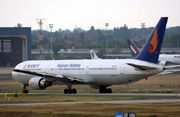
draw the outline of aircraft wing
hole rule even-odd
[[[60,80],[64,82],[78,82],[85,83],[83,79],[78,78],[64,75],[53,74],[42,72],[35,72],[26,70],[14,69],[13,71],[17,72],[22,73],[33,75],[34,75],[38,76],[43,77],[47,80],[52,81]]]
[[[149,70],[158,69],[155,67],[150,67],[136,64],[131,63],[127,63],[127,64],[140,70]]]

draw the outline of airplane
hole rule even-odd
[[[165,65],[172,64],[180,64],[180,55],[178,54],[160,54],[159,57],[159,64]],[[131,39],[126,40],[128,41],[128,46],[129,44],[130,51],[133,57],[136,57],[140,52],[140,51],[136,45],[135,45]]]
[[[90,53],[91,59],[96,59],[94,60],[100,59],[102,58],[99,58],[96,54],[93,49],[90,49]]]
[[[107,87],[114,85],[118,85],[131,83],[151,76],[159,73],[170,67],[168,66],[164,66],[160,64],[157,64],[160,51],[168,18],[169,17],[162,17],[152,32],[145,45],[141,51],[136,58],[132,59],[105,59],[95,60],[91,59],[87,60],[31,60],[20,63],[15,67],[12,73],[12,77],[23,85],[22,93],[28,93],[28,90],[25,88],[28,86],[33,89],[38,90],[42,90],[46,88],[55,84],[64,84],[68,86],[64,90],[64,94],[76,94],[77,90],[75,88],[71,89],[73,85],[80,84],[90,85],[91,88],[99,89],[99,93],[112,93],[112,89]]]

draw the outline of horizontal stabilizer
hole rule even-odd
[[[140,65],[130,63],[126,63],[129,65],[138,69],[143,70],[151,70],[156,69],[158,68],[152,67],[151,67]]]

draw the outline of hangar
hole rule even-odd
[[[20,27],[0,27],[0,66],[14,66],[21,62],[26,60],[30,60],[31,58],[31,28],[29,27],[24,27],[18,26]]]

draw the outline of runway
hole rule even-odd
[[[91,101],[75,102],[47,102],[31,103],[12,103],[0,104],[0,106],[23,106],[38,105],[47,105],[62,104],[80,104],[87,103],[102,104],[136,104],[151,103],[175,103],[180,102],[180,99],[161,99],[157,100],[125,100],[117,101],[119,100],[113,101]]]
[[[26,105],[24,106],[33,105],[44,105],[61,104],[80,104],[87,103],[104,104],[134,104],[151,103],[175,103],[180,102],[180,93],[175,94],[159,93],[161,94],[147,93],[133,93],[111,94],[90,94],[92,93],[81,94],[69,95],[53,93],[41,93],[43,94],[35,93],[31,93],[27,95],[30,96],[42,96],[43,99],[43,96],[61,96],[59,97],[68,96],[76,96],[77,98],[80,97],[96,97],[94,96],[101,97],[144,97],[147,99],[137,100],[122,100],[104,101],[87,101],[69,102],[35,102],[37,103],[32,102],[28,103],[24,103],[20,102],[21,103],[7,102],[2,103],[1,101],[0,106],[21,106]],[[4,93],[0,93],[0,96],[5,95]]]
[[[77,97],[75,96],[80,97],[145,97],[149,99],[153,98],[158,99],[156,98],[162,99],[166,98],[168,99],[172,98],[170,99],[175,98],[180,98],[180,93],[116,93],[108,94],[92,93],[82,93],[72,94],[56,93],[28,93],[27,96],[70,96]],[[7,93],[0,93],[0,96],[2,96],[6,94]]]
[[[144,97],[148,99],[174,99],[179,98],[180,100],[180,93],[117,93],[107,94],[91,93],[83,93],[71,94],[55,93],[29,93],[28,96],[67,96],[82,97]]]

